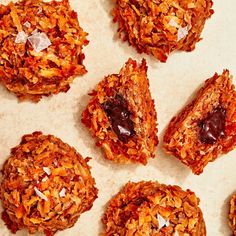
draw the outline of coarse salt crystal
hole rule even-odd
[[[39,33],[37,28],[34,30],[33,30],[31,34],[33,35]]]
[[[27,27],[28,28],[30,28],[31,27],[31,23],[27,21],[23,24],[23,25]]]
[[[15,42],[16,43],[26,43],[27,41],[27,37],[28,37],[26,33],[24,31],[20,31],[20,33],[19,31],[16,37]]]
[[[172,17],[168,24],[171,26],[176,27],[174,28],[179,28],[180,27]]]
[[[66,189],[64,188],[60,191],[59,196],[61,197],[65,197],[66,195]]]
[[[179,41],[184,38],[188,35],[189,27],[187,26],[182,28],[181,26],[178,30],[177,41]]]
[[[45,33],[36,33],[28,37],[28,39],[30,43],[34,49],[37,53],[42,51],[47,48],[51,45],[51,42]]]
[[[51,172],[50,168],[46,167],[43,167],[44,172],[49,176],[51,173]]]
[[[166,221],[161,215],[157,214],[157,217],[159,228],[160,229],[165,226],[168,227],[169,225],[169,221]]]
[[[37,187],[34,187],[34,189],[37,195],[42,199],[46,201],[48,201],[48,198],[40,191],[39,191]]]

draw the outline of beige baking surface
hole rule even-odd
[[[80,122],[80,115],[90,98],[86,94],[106,75],[110,73],[117,73],[127,59],[131,57],[140,61],[143,56],[147,59],[149,69],[148,73],[150,81],[152,94],[155,101],[158,114],[159,130],[159,136],[161,141],[164,129],[173,115],[186,103],[205,79],[212,76],[215,71],[221,73],[224,68],[230,69],[231,73],[236,76],[236,0],[216,0],[214,5],[215,13],[207,23],[202,35],[204,39],[197,46],[196,50],[191,53],[173,53],[165,64],[161,64],[150,57],[137,54],[135,50],[118,40],[116,34],[116,28],[109,13],[112,7],[112,0],[73,0],[72,7],[78,12],[79,20],[82,26],[89,34],[90,45],[85,48],[86,59],[85,63],[89,72],[83,77],[77,78],[68,93],[42,99],[37,105],[27,102],[18,103],[17,98],[0,86],[0,166],[4,162],[9,154],[10,148],[18,144],[22,135],[38,130],[55,135],[76,148],[84,156],[91,156],[92,173],[96,180],[99,190],[99,196],[91,210],[83,214],[77,224],[72,228],[56,234],[60,236],[96,236],[101,230],[100,218],[108,201],[127,181],[152,180],[157,180],[162,183],[178,185],[185,189],[189,188],[195,192],[201,200],[201,207],[203,211],[209,236],[229,236],[231,233],[227,223],[228,200],[230,195],[236,190],[236,150],[209,164],[202,175],[196,177],[183,165],[173,157],[165,155],[161,150],[161,144],[159,145],[156,159],[149,161],[147,166],[134,165],[130,166],[118,166],[103,159],[101,151],[94,146],[94,142],[87,131]],[[11,235],[0,220],[0,236],[7,236]],[[27,235],[26,231],[17,232],[17,236],[23,236]]]

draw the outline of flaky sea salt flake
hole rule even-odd
[[[28,37],[26,33],[24,31],[20,31],[20,33],[19,31],[16,37],[15,42],[15,43],[19,43],[17,44],[22,43],[26,43],[27,41],[27,37]]]
[[[23,24],[23,25],[27,27],[28,28],[30,28],[31,27],[31,23],[27,21]]]
[[[34,187],[34,189],[37,195],[42,199],[46,201],[48,201],[48,198],[40,191],[39,191],[37,187]]]
[[[44,50],[45,49],[46,49],[51,45],[51,41],[50,40],[45,33],[36,33],[28,37],[28,39],[34,50],[38,53]]]
[[[66,195],[66,189],[64,188],[60,191],[59,196],[61,197],[65,197]]]
[[[43,167],[44,172],[49,176],[50,174],[51,176],[51,171],[49,167]]]
[[[157,214],[157,218],[159,227],[160,230],[162,227],[168,227],[169,225],[169,221],[166,221],[161,215]]]
[[[187,26],[185,27],[180,27],[178,30],[177,41],[179,41],[187,36],[189,31],[189,27]]]
[[[33,35],[39,33],[37,28],[33,30],[31,34]]]

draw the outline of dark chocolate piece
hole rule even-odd
[[[118,93],[115,97],[105,102],[102,106],[108,117],[111,123],[112,128],[117,135],[120,141],[127,143],[129,140],[131,138],[136,134],[134,128],[134,124],[130,117],[131,113],[129,112],[127,103],[125,99],[119,94]]]
[[[213,144],[217,142],[217,140],[225,135],[225,126],[226,114],[226,110],[221,106],[217,106],[212,112],[207,115],[207,117],[200,122],[199,125],[201,129],[200,130],[199,135],[201,142],[208,144]]]

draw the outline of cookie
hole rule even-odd
[[[230,75],[228,70],[224,70],[223,74],[219,75],[217,73],[211,78],[207,80],[202,88],[197,92],[195,99],[191,102],[178,114],[171,120],[164,135],[163,142],[164,150],[169,154],[176,156],[183,163],[191,168],[194,174],[201,174],[205,166],[210,162],[215,160],[220,154],[227,153],[235,148],[236,144],[236,93],[234,85],[232,83],[232,77]]]
[[[33,132],[35,133],[23,136],[20,144],[12,149],[10,156],[3,166],[2,173],[3,177],[0,186],[2,204],[4,211],[2,214],[2,218],[13,234],[22,229],[27,229],[30,234],[41,232],[48,236],[51,236],[58,231],[66,229],[71,227],[75,224],[82,213],[89,210],[92,206],[94,201],[97,197],[97,189],[95,186],[95,182],[90,173],[90,168],[87,163],[89,158],[83,159],[81,155],[72,147],[51,135],[44,135],[40,132]]]
[[[88,45],[87,34],[80,26],[77,17],[77,13],[71,9],[68,0],[47,2],[39,0],[24,0],[5,6],[0,4],[0,81],[9,91],[15,93],[20,100],[27,99],[37,102],[41,99],[43,95],[47,96],[61,92],[67,92],[72,82],[76,76],[85,74],[87,72],[83,62],[85,56],[82,51],[83,46]]]
[[[182,236],[186,235],[193,236],[206,236],[206,230],[202,212],[199,206],[199,200],[193,192],[189,190],[185,191],[177,186],[171,186],[160,184],[157,182],[145,182],[143,181],[138,183],[128,183],[109,203],[102,220],[104,228],[103,236],[109,236],[116,235],[123,236],[125,235],[136,236],[140,235],[145,236]]]
[[[147,77],[147,68],[145,59],[139,66],[136,61],[129,59],[125,65],[121,70],[119,74],[113,74],[106,77],[100,82],[95,90],[90,94],[92,97],[82,115],[82,122],[88,127],[92,134],[97,140],[96,144],[103,149],[106,158],[115,162],[124,163],[134,162],[139,163],[146,164],[148,159],[154,157],[157,144],[158,144],[157,131],[157,122],[156,113],[153,100],[149,88],[149,81]]]
[[[152,0],[115,0],[116,4],[113,12],[114,22],[118,22],[119,27],[118,29],[119,35],[125,42],[126,40],[140,53],[145,53],[153,55],[154,57],[162,62],[166,62],[168,55],[175,50],[190,51],[194,50],[196,44],[201,38],[201,33],[204,27],[206,21],[213,13],[212,7],[213,3],[212,0],[160,0],[156,1]]]

